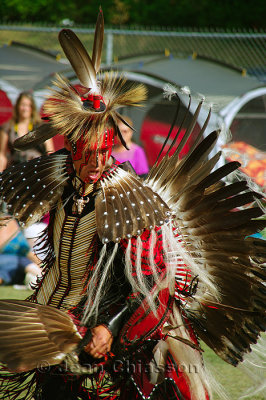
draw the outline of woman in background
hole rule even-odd
[[[36,128],[41,122],[34,100],[31,94],[27,92],[22,92],[19,96],[14,107],[12,119],[0,127],[0,172],[4,170],[8,166],[32,159],[48,152],[54,152],[54,148],[52,139],[46,141],[43,145],[39,145],[29,150],[23,151],[16,151],[13,146],[14,141],[18,138],[25,135],[28,132]]]
[[[123,146],[120,141],[117,137],[117,142],[114,147],[112,152],[112,156],[118,161],[122,163],[122,162],[129,161],[137,174],[141,176],[145,175],[149,172],[149,168],[145,152],[144,152],[143,148],[138,145],[132,141],[133,130],[131,129],[123,123],[119,121],[118,126],[126,143],[129,150],[126,150],[124,146]],[[124,120],[130,125],[133,126],[132,120],[128,117],[123,116]]]

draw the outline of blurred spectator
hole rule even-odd
[[[0,244],[0,284],[4,284],[8,285],[15,284],[20,284],[24,282],[28,284],[35,282],[38,275],[41,275],[41,269],[39,265],[40,261],[32,251],[30,246],[20,229],[18,224],[15,220],[11,220],[1,229]]]
[[[8,166],[37,157],[47,152],[53,152],[54,148],[52,139],[48,140],[44,144],[41,144],[29,150],[23,151],[16,151],[13,147],[13,142],[19,137],[23,136],[28,132],[32,130],[42,122],[38,114],[34,100],[31,94],[27,92],[22,92],[19,96],[14,107],[12,119],[1,126],[0,131],[0,171],[2,171]]]
[[[149,172],[149,168],[146,156],[144,150],[138,145],[132,141],[133,130],[121,122],[119,122],[118,125],[124,139],[129,149],[130,150],[126,150],[117,137],[117,142],[114,147],[112,152],[112,156],[117,160],[121,162],[129,161],[138,175],[145,175]],[[128,117],[122,116],[129,125],[133,126],[132,120]]]

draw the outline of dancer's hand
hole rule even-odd
[[[98,326],[97,326],[91,330],[92,334],[92,338],[88,345],[85,347],[85,351],[95,358],[100,358],[110,351],[113,340],[112,334],[110,332],[104,325],[100,325]]]

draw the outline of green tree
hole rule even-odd
[[[161,0],[76,0],[1,0],[0,3],[0,19],[2,22],[13,21],[23,22],[27,21],[38,22],[45,22],[57,24],[62,20],[67,18],[78,24],[90,25],[95,23],[100,4],[103,10],[106,24],[119,25],[125,24],[149,26],[180,27],[180,26],[193,27],[219,27],[223,28],[234,27],[242,27],[247,28],[252,27],[261,28],[265,28],[265,0]]]

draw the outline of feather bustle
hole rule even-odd
[[[24,301],[16,300],[0,300],[0,327],[1,335],[0,348],[1,360],[7,363],[10,370],[21,372],[30,370],[39,366],[44,360],[51,365],[58,364],[67,354],[75,349],[81,338],[71,318],[63,311],[50,307]],[[8,331],[8,337],[4,332]]]
[[[266,221],[261,219],[263,211],[254,205],[254,201],[262,196],[249,189],[246,180],[227,185],[224,181],[228,175],[239,168],[240,164],[236,162],[229,163],[211,172],[220,157],[219,152],[209,161],[207,157],[219,134],[214,133],[198,144],[197,140],[191,151],[180,161],[174,156],[170,157],[166,156],[153,167],[145,183],[158,193],[170,208],[174,224],[183,239],[187,251],[192,257],[197,266],[205,273],[218,289],[220,295],[219,302],[215,298],[216,294],[204,283],[200,273],[198,275],[199,282],[196,294],[187,301],[184,311],[188,317],[197,333],[221,358],[235,366],[242,361],[244,354],[250,351],[250,343],[256,343],[261,331],[265,330],[265,290],[263,282],[265,278],[266,268],[260,264],[265,262],[265,243],[259,239],[247,238],[247,236],[266,227]]]

